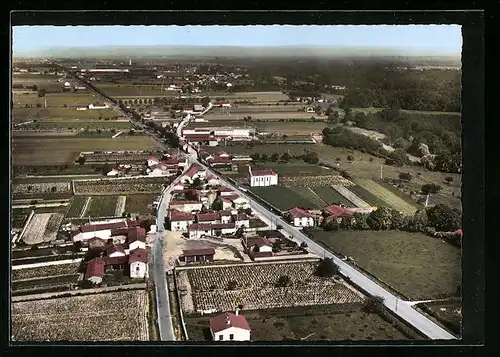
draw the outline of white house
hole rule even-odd
[[[69,82],[65,82],[64,85],[64,87],[71,87],[71,83]]]
[[[145,249],[146,247],[146,232],[144,228],[140,227],[132,227],[134,228],[129,228],[127,235],[127,239],[129,246],[129,251],[132,251],[136,249]]]
[[[179,200],[172,200],[170,203],[170,209],[176,209],[179,211],[183,212],[190,213],[194,211],[199,211],[202,209],[203,203],[199,201]]]
[[[239,314],[239,310],[236,310],[235,314],[229,312],[210,318],[210,330],[214,341],[250,341],[251,330],[245,317]]]
[[[234,223],[217,223],[213,224],[207,223],[195,223],[188,226],[189,239],[199,239],[206,235],[218,235],[218,231],[222,234],[234,234],[236,230],[236,227]]]
[[[89,108],[85,107],[77,107],[76,110],[83,111],[87,110]]]
[[[254,246],[255,250],[259,252],[272,252],[272,243],[265,237],[259,237],[255,243]]]
[[[175,191],[179,191],[184,190],[184,183],[183,183],[179,181],[180,182],[178,182],[174,185],[173,185],[172,189]]]
[[[196,217],[197,223],[212,223],[212,224],[216,223],[220,223],[220,216],[218,212],[211,212],[207,213],[198,213]]]
[[[201,104],[197,104],[199,103],[195,104],[194,105],[194,111],[198,111],[200,112],[204,110],[204,106]]]
[[[118,257],[122,257],[126,255],[126,253],[124,249],[121,245],[110,245],[106,250],[106,256],[112,258]]]
[[[232,200],[226,197],[222,196],[221,195],[220,199],[222,203],[222,209],[225,210],[231,210],[229,209],[233,208],[233,204]]]
[[[205,179],[206,175],[206,173],[199,165],[193,164],[188,169],[180,178],[179,181],[182,182],[188,181],[186,182],[192,183],[197,177],[201,180]]]
[[[245,214],[236,214],[232,216],[235,224],[237,228],[244,226],[244,227],[249,228],[249,217]]]
[[[115,168],[112,169],[105,175],[110,176],[115,176],[119,175],[120,171],[119,169]]]
[[[232,200],[233,207],[236,209],[246,209],[250,207],[248,201],[244,198],[243,198],[238,195],[238,197],[233,199]]]
[[[193,214],[179,211],[175,209],[170,209],[170,230],[174,232],[188,232],[188,226],[194,223],[195,217]]]
[[[298,207],[295,207],[288,211],[288,212],[290,219],[295,227],[310,227],[314,226],[314,220],[312,215],[308,212]]]
[[[272,186],[278,184],[278,174],[273,171],[274,170],[269,169],[253,171],[249,165],[249,182],[251,187],[266,186]]]
[[[222,210],[218,212],[220,217],[221,223],[228,223],[232,222],[232,218],[233,212],[230,210]]]
[[[154,157],[150,157],[147,159],[147,163],[148,167],[150,167],[158,164],[161,162],[157,159],[159,158]]]
[[[131,278],[145,278],[147,271],[147,250],[140,248],[136,248],[138,249],[131,250],[129,255],[130,275]]]

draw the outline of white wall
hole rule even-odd
[[[312,226],[314,225],[314,221],[312,217],[302,217],[298,218],[294,218],[294,226],[299,227]]]
[[[251,187],[265,186],[269,186],[276,185],[278,184],[278,176],[276,175],[271,175],[267,176],[251,176],[251,183],[250,181]]]
[[[137,261],[139,262],[134,262],[130,264],[130,277],[133,278],[144,278],[145,274],[146,274],[147,264]]]
[[[272,247],[270,246],[263,246],[259,248],[259,252],[272,252]]]
[[[249,341],[250,339],[250,333],[251,331],[235,327],[231,327],[227,329],[214,334],[212,333],[213,338],[215,342],[220,341],[231,341],[230,336],[231,334],[233,335],[233,339],[232,341]],[[222,336],[223,340],[220,340],[220,336]]]
[[[221,223],[230,223],[232,221],[231,216],[225,216],[221,217]]]
[[[212,235],[212,233],[210,229],[206,230],[195,230],[189,231],[189,238],[192,239],[200,239],[202,235]]]
[[[193,211],[197,211],[201,210],[202,206],[202,203],[200,202],[198,203],[189,204],[181,205],[170,205],[170,209],[174,208],[182,212],[184,212],[189,213]]]
[[[249,228],[249,220],[242,220],[240,221],[236,221],[235,223],[237,228],[241,227],[242,225],[248,228]]]
[[[191,224],[193,224],[193,220],[188,220],[190,221],[175,221],[171,222],[171,231],[173,232],[182,231],[180,232],[185,232],[188,230],[188,226]]]
[[[137,248],[146,249],[146,244],[147,243],[137,240],[129,244],[129,250],[131,251],[137,249]]]

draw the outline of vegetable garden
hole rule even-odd
[[[160,193],[164,186],[169,182],[164,178],[133,178],[131,179],[104,179],[98,180],[74,181],[75,190],[75,194],[94,195],[113,195],[127,193]]]

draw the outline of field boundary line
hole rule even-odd
[[[332,185],[331,187],[343,196],[349,201],[359,208],[370,208],[371,206],[365,201],[356,195],[354,192],[350,191],[347,187],[339,185]]]
[[[85,204],[82,209],[78,218],[82,218],[84,217],[87,210],[90,205],[92,197],[87,197]]]

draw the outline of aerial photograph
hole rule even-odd
[[[12,343],[68,341],[177,341],[185,343],[202,341],[223,344],[269,341],[327,341],[332,344],[353,341],[461,340],[462,336],[462,147],[461,143],[462,37],[460,25],[72,26],[43,26],[12,26],[10,145],[11,152],[10,179],[10,338]]]

